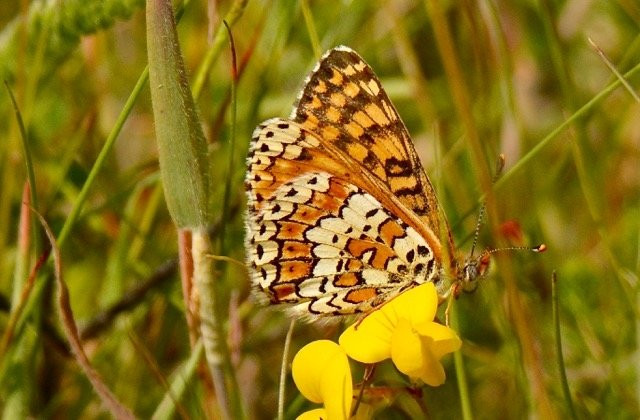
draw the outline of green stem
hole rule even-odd
[[[300,3],[305,23],[310,40],[312,48],[317,59],[319,59],[321,55],[321,48],[319,39],[313,18],[309,5],[307,0],[301,0]]]
[[[79,217],[90,190],[98,174],[103,167],[109,154],[113,147],[138,97],[149,77],[149,67],[146,66],[135,85],[107,138],[78,196],[71,211],[57,237],[58,247],[63,248],[67,238]]]
[[[472,420],[473,416],[472,411],[469,393],[469,388],[466,373],[464,366],[464,361],[462,351],[460,349],[454,353],[454,363],[460,400],[462,415],[463,420]],[[451,324],[454,330],[458,330],[458,323],[457,310],[453,304],[450,311],[450,316]]]
[[[552,305],[553,319],[555,330],[555,334],[556,348],[558,368],[562,385],[562,389],[566,404],[571,417],[573,420],[577,420],[577,418],[572,400],[567,378],[563,356],[562,344],[560,328],[557,289],[557,278],[555,270],[552,275]]]
[[[284,420],[284,408],[286,389],[286,382],[288,367],[288,359],[291,341],[294,328],[295,324],[295,319],[292,319],[288,330],[286,336],[283,350],[281,367],[280,374],[280,378],[278,396],[278,420]]]

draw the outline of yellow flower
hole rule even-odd
[[[310,343],[303,347],[296,355],[292,363],[292,375],[297,387],[306,398],[313,402],[322,403],[324,407],[303,413],[298,419],[323,419],[328,420],[348,419],[351,408],[353,393],[352,377],[346,353],[338,344],[328,340],[319,340]]]
[[[453,330],[443,325],[433,322],[438,304],[437,291],[432,283],[426,283],[401,294],[367,316],[362,321],[351,326],[340,336],[339,342],[349,357],[360,362],[370,364],[390,358],[399,370],[412,378],[418,378],[428,385],[438,386],[445,382],[445,372],[439,360],[446,354],[458,350],[461,345],[461,341]]]

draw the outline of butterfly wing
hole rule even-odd
[[[300,315],[342,315],[368,311],[409,287],[427,281],[435,281],[437,274],[435,258],[426,240],[414,229],[383,206],[379,200],[353,182],[354,176],[346,166],[330,154],[319,137],[292,121],[274,119],[263,123],[255,130],[250,147],[246,183],[248,196],[247,239],[248,259],[252,269],[252,282],[271,303],[290,303],[294,312]]]
[[[453,254],[453,246],[446,220],[441,230],[441,215],[434,190],[422,166],[406,128],[370,66],[353,50],[342,46],[330,50],[322,59],[309,77],[291,117],[296,122],[315,134],[347,159],[355,161],[361,166],[363,174],[378,192],[382,193],[383,204],[393,207],[385,198],[392,194],[411,214],[399,215],[426,237],[434,251],[439,255],[441,237],[448,241],[449,255]]]

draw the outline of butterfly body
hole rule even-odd
[[[320,61],[306,82],[290,119],[271,119],[259,125],[253,133],[249,151],[246,184],[248,197],[247,236],[248,263],[251,267],[251,279],[258,292],[273,304],[285,303],[297,315],[308,317],[366,313],[411,287],[426,282],[434,282],[442,295],[451,285],[471,272],[458,266],[448,226],[440,211],[433,188],[426,175],[405,126],[372,70],[357,53],[346,47],[338,47],[329,51]]]

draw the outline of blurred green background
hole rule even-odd
[[[461,256],[468,254],[482,194],[480,166],[493,167],[499,152],[506,155],[505,177],[495,187],[488,226],[481,229],[480,247],[548,244],[547,253],[501,253],[476,294],[462,296],[455,305],[472,414],[479,418],[568,417],[571,411],[562,391],[552,313],[551,273],[557,270],[559,311],[567,379],[577,417],[640,418],[639,286],[640,248],[640,102],[622,86],[605,95],[605,88],[617,79],[588,41],[590,37],[622,74],[640,63],[640,5],[636,0],[440,1],[249,1],[232,29],[238,56],[236,155],[229,156],[231,59],[227,44],[212,66],[198,104],[211,155],[211,212],[220,215],[224,183],[232,177],[231,218],[218,221],[211,235],[224,223],[231,257],[243,262],[244,157],[252,129],[265,118],[288,116],[303,81],[322,51],[343,43],[358,51],[373,68],[406,124],[447,215]],[[61,249],[64,274],[89,358],[116,395],[140,417],[152,416],[191,354],[177,263],[177,234],[164,205],[158,172],[149,86],[142,92],[88,194],[79,219]],[[14,92],[26,127],[36,183],[37,208],[57,234],[66,221],[106,139],[147,61],[144,4],[143,0],[29,1],[0,3],[0,74]],[[58,321],[54,284],[49,265],[41,269],[14,334],[0,356],[0,404],[5,418],[107,418],[97,397],[72,358]],[[240,265],[219,265],[231,354],[249,418],[275,417],[279,368],[288,321],[278,309],[266,309],[252,302],[247,275]],[[7,89],[3,87],[0,97],[0,325],[4,335],[10,315],[20,300],[20,292],[46,243],[40,231],[19,235],[22,194],[27,177],[22,141]],[[380,367],[373,383],[388,402],[378,418],[459,418],[462,414],[453,358],[447,359],[447,384],[410,394],[407,381],[388,364]],[[231,1],[190,1],[178,29],[187,72],[195,76]],[[205,368],[188,377],[175,417],[218,416]],[[299,324],[293,334],[292,353],[313,339],[336,338],[343,327]],[[288,416],[309,407],[289,381],[286,402]],[[552,137],[547,136],[600,93],[600,97]],[[483,159],[472,156],[471,138],[479,138]],[[627,79],[632,89],[639,90],[639,75]]]

